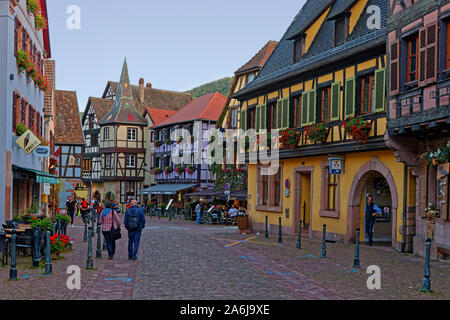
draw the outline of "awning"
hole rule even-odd
[[[14,166],[13,169],[15,170],[19,170],[24,171],[35,174],[36,176],[36,182],[42,184],[46,183],[49,184],[59,184],[59,177],[56,176],[48,173],[36,170]]]
[[[248,191],[246,190],[243,190],[239,191],[232,191],[230,194],[230,199],[234,199],[238,200],[245,201],[248,199]],[[227,199],[227,195],[223,194],[225,193],[223,192],[217,197],[221,200],[225,200]]]
[[[211,197],[219,195],[224,193],[223,191],[205,190],[201,191],[198,191],[200,192],[186,194],[185,197]]]
[[[176,195],[178,192],[192,188],[197,186],[197,184],[158,184],[158,185],[145,189],[140,193],[145,194],[152,195],[150,194],[159,195]]]

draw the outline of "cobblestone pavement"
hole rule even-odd
[[[127,234],[123,231],[121,240],[117,242],[117,252],[114,260],[108,260],[106,251],[102,251],[103,259],[95,259],[96,238],[93,238],[94,270],[86,270],[87,254],[87,244],[82,242],[84,229],[78,219],[76,227],[68,227],[69,236],[75,240],[74,250],[63,259],[53,263],[53,273],[51,277],[43,276],[43,267],[37,270],[31,269],[31,257],[19,258],[18,271],[19,281],[9,281],[9,266],[0,269],[0,299],[97,300],[259,300],[346,299],[450,299],[450,264],[442,262],[431,262],[432,294],[420,293],[424,267],[423,258],[391,252],[390,248],[361,246],[361,270],[352,270],[354,247],[349,245],[327,243],[327,259],[320,259],[321,243],[302,239],[302,250],[296,249],[296,239],[284,237],[282,245],[277,243],[277,238],[273,235],[267,240],[261,235],[239,235],[236,228],[204,225],[199,226],[189,222],[178,220],[148,219],[147,228],[143,232],[138,261],[129,261],[127,253]],[[381,290],[368,290],[366,269],[370,264],[381,267]],[[78,265],[81,269],[81,290],[69,290],[66,286],[68,275],[66,271],[69,265]]]

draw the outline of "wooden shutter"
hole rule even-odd
[[[12,131],[15,132],[16,132],[17,116],[17,102],[18,98],[16,93],[14,91],[13,95],[13,99],[12,118]]]
[[[425,75],[427,83],[431,83],[437,81],[438,51],[438,25],[436,21],[426,26],[426,62]]]
[[[419,72],[419,86],[422,86],[426,84],[425,69],[426,71],[426,48],[427,50],[426,41],[426,27],[424,27],[419,30],[419,64],[418,68]]]
[[[341,92],[341,84],[340,82],[336,82],[331,85],[331,105],[330,120],[333,121],[339,121],[340,119],[340,112]]]
[[[301,126],[303,126],[307,125],[308,121],[308,115],[309,97],[309,92],[306,92],[302,94],[302,100],[301,115],[302,113],[301,120]]]
[[[351,78],[346,80],[345,91],[345,117],[356,114],[355,113],[355,107],[356,87],[356,83],[355,78]]]
[[[317,90],[315,89],[311,91],[310,92],[309,104],[308,113],[308,123],[311,124],[315,123],[316,121],[316,114],[317,96]]]
[[[281,99],[277,101],[277,129],[282,129],[283,127],[283,100]]]
[[[399,93],[400,89],[400,60],[399,62],[400,56],[400,47],[399,42],[400,41],[396,40],[390,44],[390,95],[395,95]]]
[[[255,111],[256,116],[255,127],[256,133],[258,133],[260,129],[260,120],[261,116],[260,109],[261,111],[261,106],[257,106],[256,109],[256,113]]]
[[[375,85],[375,112],[384,112],[386,108],[386,75],[385,68],[381,68],[381,69],[375,71],[374,79]]]
[[[262,130],[266,130],[267,128],[267,104],[265,104],[261,106],[261,125],[260,129]]]
[[[289,128],[290,118],[290,100],[291,99],[287,98],[282,101],[282,115],[283,113],[282,122],[282,128],[285,129]]]
[[[240,114],[240,130],[241,128],[244,132],[247,131],[247,110],[242,110]]]

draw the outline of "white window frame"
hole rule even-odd
[[[136,155],[132,154],[128,154],[127,156],[126,154],[126,168],[136,168]],[[130,160],[133,159],[132,161]],[[132,162],[132,166],[131,164]]]
[[[137,141],[137,129],[135,128],[128,128],[127,131],[127,140],[130,141]],[[134,132],[134,136],[133,134]]]

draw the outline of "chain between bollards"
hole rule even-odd
[[[299,229],[298,236],[297,245],[297,249],[301,249],[301,236],[302,226],[302,222],[300,219],[299,224]]]
[[[431,243],[432,239],[428,238],[426,240],[426,252],[425,265],[425,269],[423,281],[422,286],[422,292],[427,292],[427,293],[431,292],[431,284],[430,275],[431,277],[430,270],[430,261],[431,247]]]
[[[17,238],[16,231],[17,230],[13,229],[11,239],[11,247],[12,245],[11,253],[10,280],[17,280],[17,276],[16,259],[17,252],[16,247]]]
[[[326,224],[324,224],[323,227],[323,234],[322,245],[322,249],[320,258],[326,258]]]
[[[93,231],[91,226],[89,226],[88,243],[88,250],[87,254],[88,256],[87,261],[87,265],[86,269],[91,270],[93,269],[93,265],[92,248],[92,233]]]
[[[360,228],[357,228],[356,231],[356,240],[355,251],[355,255],[353,264],[353,268],[360,268],[359,248],[360,232]]]
[[[45,257],[46,255],[45,274],[47,275],[51,275],[52,273],[51,251],[50,235],[50,231],[48,230],[47,230],[46,234]]]
[[[279,221],[279,237],[278,242],[281,243],[283,242],[282,235],[282,219],[280,216]]]

